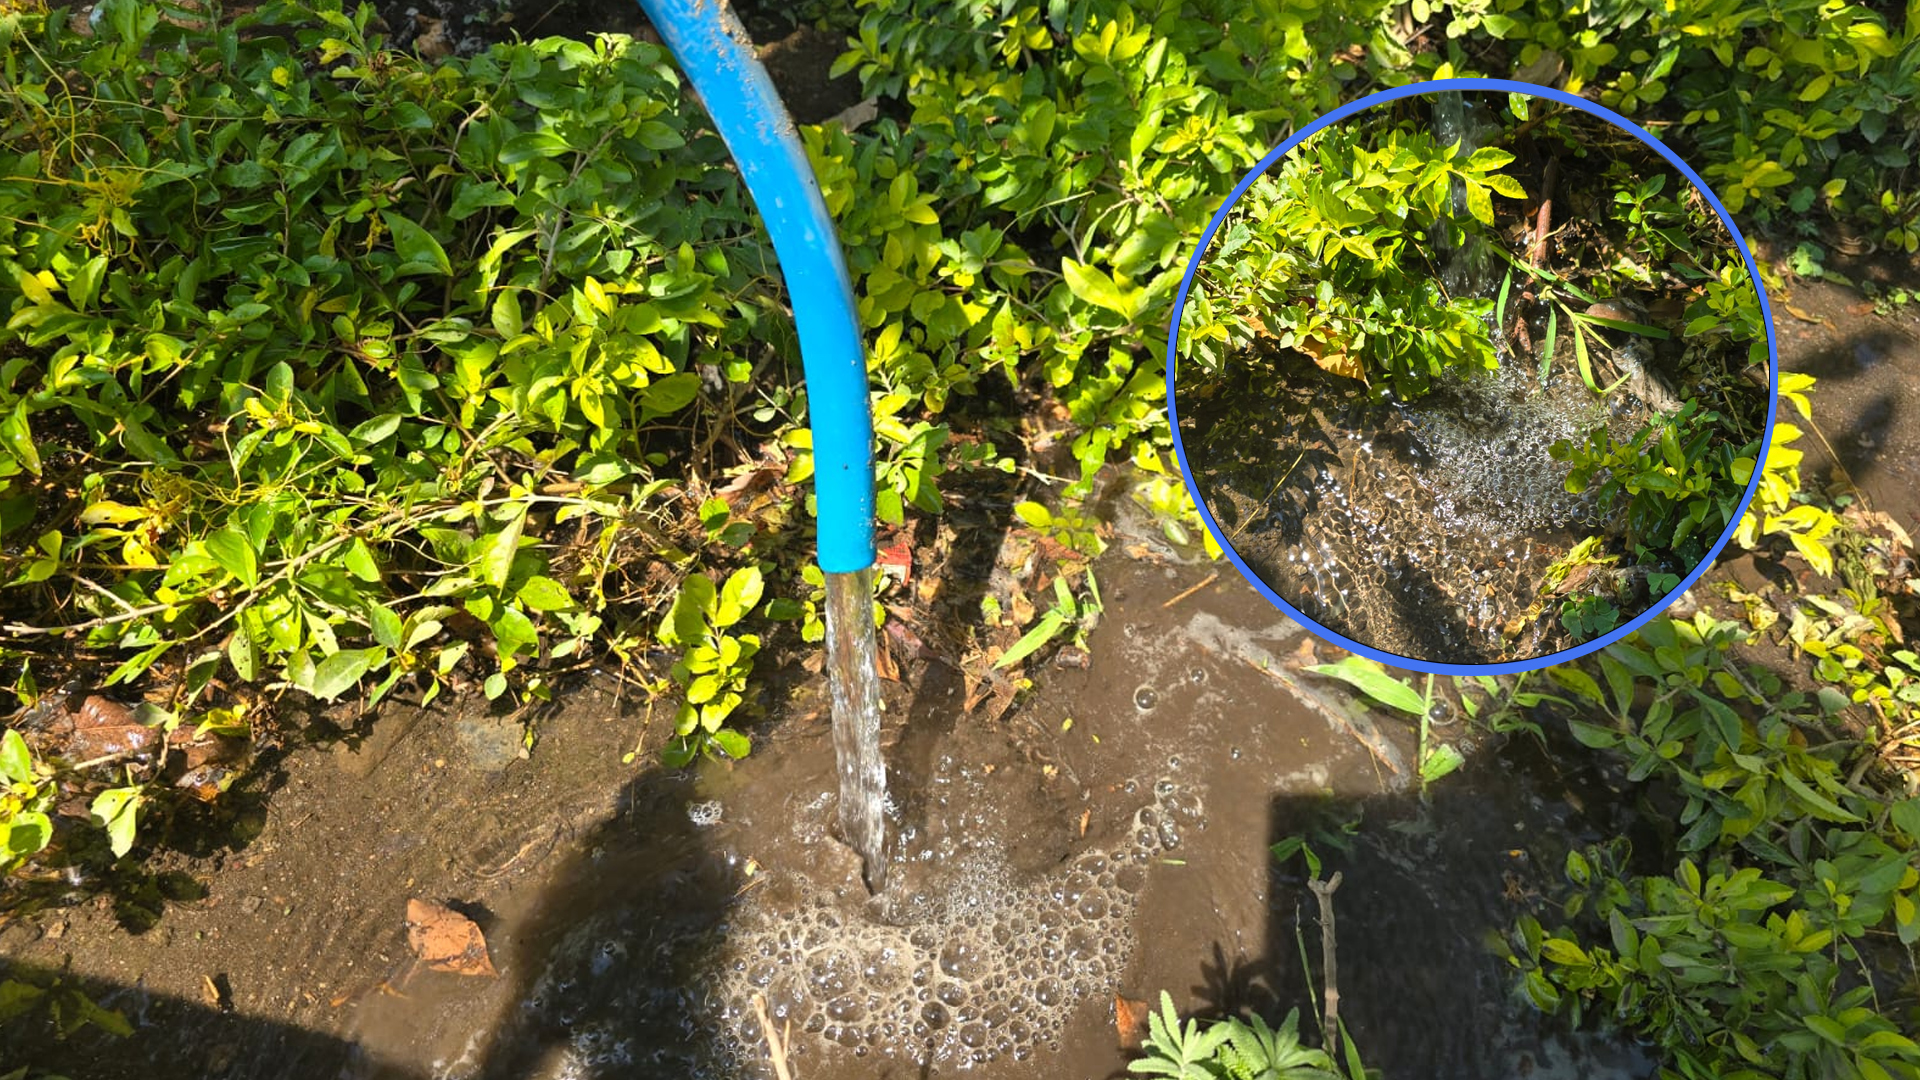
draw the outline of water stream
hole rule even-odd
[[[884,888],[886,876],[884,807],[886,796],[886,771],[879,744],[881,706],[878,682],[871,585],[872,569],[825,575],[828,663],[831,692],[833,741],[838,761],[839,794],[838,821],[843,839],[861,856],[868,888],[876,893]]]
[[[1470,226],[1463,242],[1456,247],[1451,234],[1455,224],[1469,221],[1464,182],[1456,176],[1452,181],[1450,219],[1436,223],[1433,234],[1439,249],[1449,255],[1442,272],[1442,282],[1452,296],[1481,296],[1491,286],[1492,254]],[[1470,156],[1494,126],[1478,107],[1467,103],[1460,92],[1443,92],[1433,96],[1432,131],[1436,140],[1445,148],[1460,143],[1460,157]]]

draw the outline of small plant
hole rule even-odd
[[[1728,440],[1722,415],[1689,400],[1673,413],[1657,415],[1624,444],[1613,439],[1602,426],[1596,427],[1580,445],[1563,439],[1550,448],[1552,456],[1571,465],[1565,484],[1569,492],[1579,493],[1597,485],[1596,498],[1605,507],[1624,501],[1625,544],[1644,562],[1670,558],[1682,565],[1695,566],[1731,521],[1745,484],[1739,480],[1739,450]]]
[[[1429,729],[1433,717],[1444,705],[1435,697],[1433,676],[1428,676],[1424,692],[1416,690],[1409,684],[1388,674],[1383,666],[1365,657],[1351,654],[1337,663],[1309,666],[1305,670],[1339,679],[1359,689],[1372,699],[1416,718],[1419,725],[1419,771],[1423,792],[1426,785],[1456,771],[1466,761],[1459,750],[1450,744],[1432,742]]]
[[[1103,610],[1097,582],[1091,569],[1086,569],[1086,595],[1077,598],[1067,583],[1067,574],[1063,572],[1054,577],[1055,603],[1003,654],[994,663],[995,668],[1006,668],[1028,657],[1061,634],[1071,629],[1075,646],[1084,647],[1086,633],[1094,628]]]
[[[133,1029],[122,1013],[99,1005],[85,992],[62,977],[32,979],[14,978],[0,979],[0,1026],[36,1010],[43,1010],[57,1038],[67,1039],[89,1026],[120,1039],[132,1035]],[[4,1080],[12,1080],[27,1075],[27,1068],[5,1075]]]
[[[658,635],[662,643],[683,650],[671,670],[671,680],[680,688],[683,699],[676,713],[674,734],[661,753],[668,767],[682,767],[700,755],[722,754],[731,759],[744,758],[752,746],[746,735],[724,725],[741,703],[760,643],[758,635],[734,633],[732,629],[758,606],[765,588],[760,568],[750,565],[732,573],[718,590],[706,573],[692,573],[685,578]]]
[[[1203,1025],[1197,1020],[1182,1021],[1173,1007],[1171,996],[1162,990],[1159,1011],[1149,1013],[1148,1033],[1142,1043],[1143,1057],[1128,1063],[1128,1072],[1173,1080],[1344,1080],[1331,1058],[1324,1051],[1300,1045],[1298,1031],[1298,1009],[1290,1011],[1276,1030],[1257,1015],[1246,1020],[1231,1018]]]
[[[1014,506],[1015,515],[1040,534],[1075,555],[1090,559],[1098,556],[1105,550],[1106,544],[1099,532],[1099,522],[1074,506],[1064,506],[1057,510],[1050,510],[1042,504],[1034,501],[1024,501]]]

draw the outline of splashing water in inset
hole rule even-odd
[[[876,893],[884,888],[886,876],[884,806],[886,795],[886,768],[879,749],[880,703],[871,592],[872,569],[825,574],[827,639],[833,737],[840,789],[838,819],[843,839],[862,857],[867,887]]]
[[[1451,180],[1451,197],[1448,218],[1437,223],[1433,231],[1435,243],[1448,257],[1441,274],[1442,282],[1453,296],[1480,296],[1490,288],[1493,274],[1492,254],[1472,231],[1468,231],[1465,243],[1456,248],[1452,243],[1451,230],[1453,222],[1466,222],[1470,215],[1467,205],[1465,184],[1458,176]],[[1432,114],[1432,135],[1443,148],[1460,144],[1459,157],[1469,158],[1479,147],[1492,126],[1477,108],[1471,107],[1459,91],[1448,91],[1433,95]]]

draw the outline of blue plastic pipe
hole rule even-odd
[[[874,480],[868,379],[850,280],[839,241],[791,117],[752,50],[749,37],[724,0],[638,0],[643,9],[703,101],[713,123],[734,158],[771,237],[796,320],[806,384],[815,468],[819,565],[826,573],[852,573],[873,565]]]

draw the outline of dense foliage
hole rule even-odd
[[[494,695],[539,695],[566,663],[617,658],[671,705],[674,759],[746,749],[733,728],[760,635],[819,602],[807,580],[805,398],[770,257],[720,146],[659,49],[621,38],[520,43],[433,66],[384,48],[363,13],[277,4],[224,24],[136,0],[106,0],[91,36],[57,13],[8,9],[0,30],[0,664],[21,698],[75,659],[105,663],[117,681],[176,689],[155,728],[247,732],[257,688],[286,686],[335,700],[472,680]],[[950,430],[997,379],[1058,397],[1084,481],[1112,458],[1146,471],[1140,494],[1180,534],[1194,518],[1167,466],[1161,354],[1172,292],[1192,241],[1236,180],[1290,129],[1370,89],[1443,74],[1541,74],[1660,128],[1745,220],[1792,232],[1837,227],[1900,251],[1920,247],[1920,199],[1907,175],[1919,132],[1920,19],[1835,0],[1677,0],[1669,5],[1175,0],[867,0],[843,67],[881,99],[883,119],[863,131],[803,130],[849,256],[870,341],[887,520],[940,511],[942,471],[1001,466],[1001,450]],[[1822,695],[1776,695],[1732,660],[1719,625],[1661,624],[1589,676],[1616,725],[1592,733],[1689,793],[1688,858],[1671,880],[1583,872],[1616,883],[1554,933],[1523,933],[1522,963],[1543,1002],[1597,1001],[1659,1039],[1679,1070],[1737,1066],[1911,1076],[1911,1053],[1844,973],[1880,939],[1909,941],[1914,884],[1887,868],[1914,849],[1910,806],[1852,780]],[[1775,628],[1808,654],[1823,688],[1873,712],[1878,738],[1912,720],[1915,665],[1858,555],[1860,534],[1798,489],[1796,431],[1780,430],[1740,541],[1788,550],[1845,580]],[[12,737],[0,744],[8,864],[58,854],[55,784],[78,787],[116,855],[134,849],[137,820],[174,796],[151,761],[90,769]],[[1753,989],[1758,1009],[1693,994],[1705,972]],[[1767,960],[1760,934],[1800,943],[1829,930],[1821,946]],[[1792,1056],[1753,1064],[1741,1041]]]
[[[1459,141],[1442,146],[1433,134],[1368,118],[1350,120],[1319,131],[1255,180],[1209,247],[1183,310],[1180,364],[1193,367],[1186,377],[1219,371],[1258,336],[1271,336],[1282,348],[1298,348],[1329,372],[1388,386],[1403,400],[1421,395],[1444,370],[1495,367],[1495,350],[1485,325],[1495,306],[1490,298],[1450,295],[1443,281],[1448,253],[1485,240],[1495,222],[1491,196],[1526,197],[1518,180],[1500,171],[1514,156],[1497,146],[1469,150]]]

